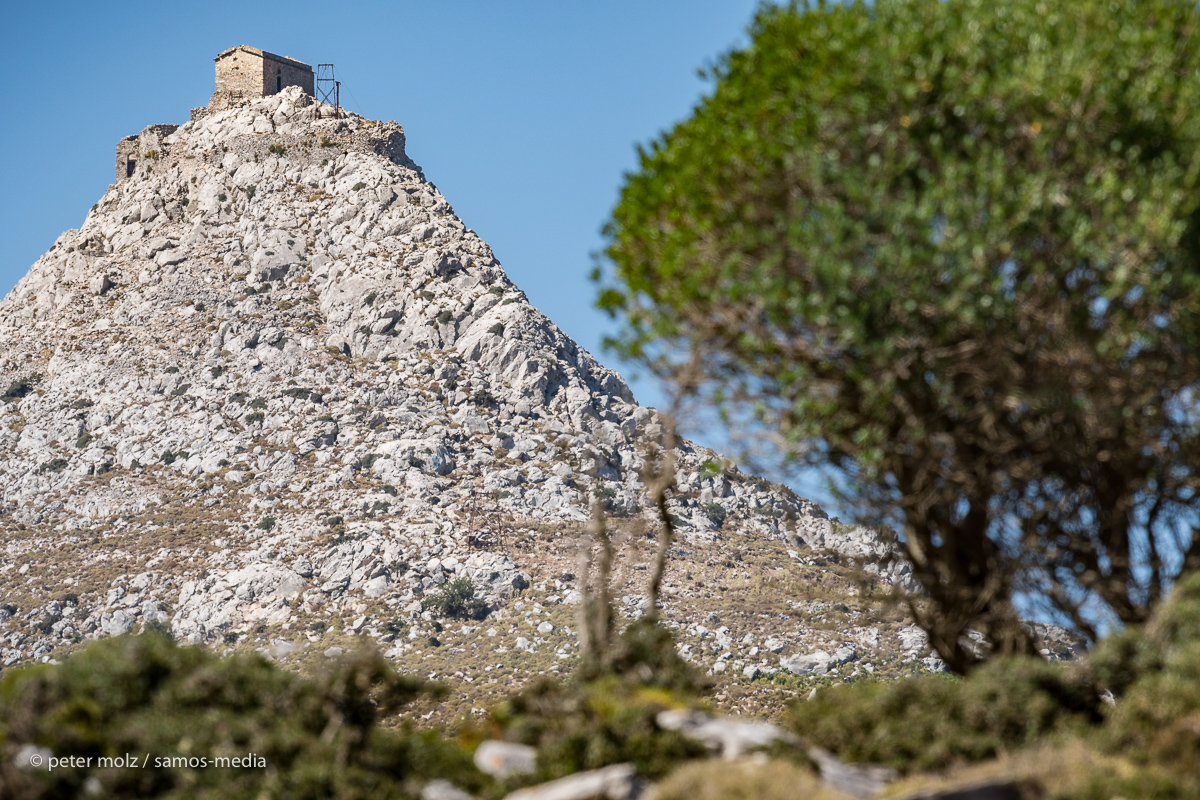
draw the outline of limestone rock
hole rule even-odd
[[[537,751],[533,748],[525,745],[497,740],[486,740],[477,747],[474,756],[474,762],[481,771],[496,778],[505,778],[512,775],[531,773],[535,771]]]
[[[765,747],[777,741],[794,741],[794,737],[771,723],[739,720],[727,717],[713,717],[702,712],[686,709],[673,709],[660,712],[656,717],[657,723],[662,729],[679,731],[689,738],[703,743],[727,759],[737,759],[752,749]]]
[[[633,800],[641,795],[643,787],[636,775],[632,764],[616,764],[604,768],[578,773],[550,782],[518,790],[507,795],[505,800]]]
[[[207,111],[180,126],[153,126],[134,140],[158,153],[107,190],[79,229],[64,232],[0,304],[0,427],[0,506],[4,527],[32,528],[11,546],[9,558],[46,567],[63,547],[83,555],[54,566],[41,606],[73,586],[95,586],[78,599],[82,618],[49,619],[27,608],[0,621],[0,661],[9,665],[46,656],[63,644],[167,623],[180,641],[226,645],[262,629],[320,640],[325,619],[342,626],[374,609],[350,634],[372,638],[394,656],[413,651],[400,629],[437,613],[428,598],[450,582],[466,580],[493,615],[537,582],[547,593],[537,548],[514,547],[488,519],[542,528],[587,520],[591,499],[602,494],[615,515],[652,519],[642,473],[647,443],[661,443],[666,427],[657,410],[638,406],[628,386],[529,303],[493,253],[407,155],[401,125],[351,115],[318,119],[298,86],[274,95]],[[717,543],[719,538],[799,539],[852,556],[871,555],[883,581],[893,581],[892,551],[830,522],[819,506],[730,466],[711,476],[718,454],[682,439],[674,454],[680,487],[669,500],[682,542]],[[528,652],[567,632],[563,623],[538,620],[515,645]],[[738,637],[727,629],[715,634],[723,649],[703,658],[733,665]],[[0,574],[0,594],[25,593],[27,576],[21,566]],[[645,597],[632,591],[620,607],[625,616],[645,614]],[[718,532],[702,506],[719,501],[726,518]],[[580,602],[579,591],[564,583],[553,590],[566,605]],[[274,658],[286,658],[281,645],[260,643]]]

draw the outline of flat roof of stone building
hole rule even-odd
[[[248,45],[239,45],[227,49],[216,56],[214,61],[218,61],[235,51],[241,50],[261,57],[265,59],[272,60],[311,70],[311,65],[290,57],[277,55]]]

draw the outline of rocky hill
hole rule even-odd
[[[79,229],[65,232],[0,304],[0,492],[6,557],[0,568],[0,663],[53,659],[83,640],[162,624],[186,642],[257,648],[290,665],[369,639],[404,669],[459,682],[464,705],[539,672],[568,669],[574,655],[575,544],[593,497],[606,503],[621,544],[615,580],[626,615],[639,614],[641,583],[657,527],[640,477],[647,446],[665,436],[660,414],[637,404],[627,386],[528,303],[494,255],[406,154],[402,127],[349,114],[333,119],[297,89],[142,133],[134,167],[102,196]],[[934,667],[919,632],[872,600],[907,569],[864,530],[844,527],[786,488],[744,474],[707,449],[685,441],[676,447],[677,487],[670,504],[680,530],[664,586],[664,614],[686,655],[727,684],[720,696],[736,707],[767,703],[764,680],[802,691],[810,681],[864,671]],[[452,622],[444,586],[468,578],[488,606],[486,619]],[[858,586],[837,556],[860,556],[878,573],[875,588]]]

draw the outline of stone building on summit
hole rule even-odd
[[[240,102],[278,93],[287,86],[299,86],[307,95],[314,96],[314,73],[312,67],[295,59],[270,53],[247,45],[240,45],[225,50],[215,58],[216,71],[215,90],[209,104],[210,109],[225,108]]]
[[[212,111],[226,109],[244,102],[275,94],[290,86],[299,86],[308,96],[315,96],[315,77],[312,67],[293,58],[278,55],[246,45],[238,45],[221,52],[215,59],[215,90],[207,106],[192,110],[192,120],[200,119]],[[134,174],[139,160],[145,158],[157,158],[164,147],[164,140],[178,129],[179,125],[152,125],[141,132],[124,138],[117,144],[115,178],[118,183]]]

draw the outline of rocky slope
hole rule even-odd
[[[506,652],[530,655],[525,671],[544,671],[574,653],[570,614],[575,542],[592,496],[604,500],[626,538],[618,578],[629,613],[637,613],[638,584],[655,526],[640,477],[647,446],[665,435],[658,412],[638,406],[626,385],[529,304],[482,241],[405,153],[402,127],[357,117],[319,118],[310,98],[291,87],[280,94],[193,120],[175,130],[146,129],[135,173],[109,188],[78,229],[65,232],[0,304],[0,492],[7,559],[0,566],[0,663],[51,658],[82,639],[163,623],[187,641],[265,648],[284,660],[370,636],[406,669],[435,655],[463,677]],[[684,441],[677,447],[678,489],[671,503],[682,533],[666,581],[666,618],[697,639],[684,647],[708,667],[747,682],[789,666],[805,676],[886,659],[917,665],[924,643],[898,618],[873,617],[845,572],[816,554],[826,550],[865,557],[885,585],[907,570],[865,531],[836,525],[812,502],[728,466],[713,452]],[[430,600],[448,580],[471,579],[491,606],[491,618],[449,636]],[[470,653],[480,664],[455,668],[454,652]]]

